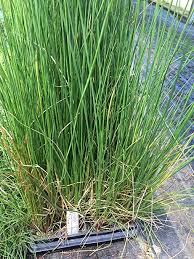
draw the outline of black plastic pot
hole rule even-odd
[[[55,237],[42,239],[34,239],[29,249],[29,252],[34,255],[43,254],[50,252],[62,251],[77,248],[93,245],[97,245],[109,242],[112,242],[122,240],[126,238],[134,238],[137,234],[137,230],[138,232],[137,226],[131,226],[129,229],[125,230],[119,229],[107,231],[97,232],[92,232],[88,234],[79,234],[68,236],[68,238],[67,239],[63,239],[59,237]]]

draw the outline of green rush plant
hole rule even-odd
[[[1,124],[1,145],[13,169],[10,173],[19,187],[28,214],[31,218],[31,226],[44,232],[50,231],[65,226],[66,210],[78,211],[83,222],[89,221],[93,226],[124,224],[138,219],[151,223],[154,214],[166,200],[161,195],[154,197],[157,191],[168,178],[172,176],[192,160],[192,144],[193,134],[188,134],[190,127],[189,122],[193,115],[194,104],[189,102],[192,89],[185,97],[181,91],[182,98],[177,98],[176,84],[179,74],[191,58],[192,50],[179,57],[178,69],[167,86],[165,79],[179,49],[185,38],[184,30],[177,35],[179,29],[180,21],[174,17],[169,28],[167,21],[171,14],[168,11],[164,20],[158,4],[152,13],[149,12],[147,1],[111,0],[1,0],[4,14],[4,28],[1,32],[1,47],[3,56],[0,68],[0,95],[1,115],[4,119]],[[187,87],[182,84],[182,90]]]

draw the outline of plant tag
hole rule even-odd
[[[78,234],[79,232],[79,214],[76,212],[71,211],[67,211],[66,219],[67,225],[67,235],[69,235]]]

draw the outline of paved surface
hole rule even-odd
[[[50,255],[41,258],[50,259],[72,259],[76,258],[83,259],[87,258],[96,259],[101,258],[105,259],[114,258],[129,258],[133,259],[140,258],[144,258],[140,256],[142,255],[142,250],[141,248],[137,242],[132,240],[126,244],[125,243],[125,242],[114,243],[112,246],[108,245],[98,248],[94,247],[85,251],[68,252],[64,253],[58,253]]]

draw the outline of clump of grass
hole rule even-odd
[[[189,144],[194,135],[185,135],[189,129],[188,123],[193,113],[194,103],[189,104],[190,92],[183,102],[176,99],[175,86],[178,75],[187,63],[190,53],[183,57],[176,74],[167,88],[164,83],[167,73],[184,36],[183,32],[177,37],[179,23],[175,18],[167,31],[167,23],[163,22],[158,4],[149,21],[147,19],[147,2],[138,0],[135,6],[131,1],[101,0],[84,1],[78,0],[49,0],[45,1],[33,0],[2,0],[5,19],[3,36],[1,41],[3,50],[3,64],[0,71],[1,79],[0,97],[5,121],[2,125],[2,145],[14,168],[13,174],[22,193],[22,198],[26,205],[28,214],[32,216],[32,225],[44,231],[49,231],[54,225],[65,221],[66,210],[77,210],[84,219],[105,224],[124,223],[140,219],[148,222],[152,220],[153,212],[158,208],[161,198],[153,199],[155,193],[165,181],[191,160],[190,152],[192,148]]]
[[[20,188],[15,181],[13,172],[12,168],[7,166],[7,160],[3,157],[3,153],[1,150],[0,163],[0,183],[1,181],[0,190],[0,248],[0,252],[1,258],[11,259],[12,258],[26,258],[27,245],[29,243],[30,231],[31,233],[30,226],[31,219],[28,213],[26,205],[21,196]]]

